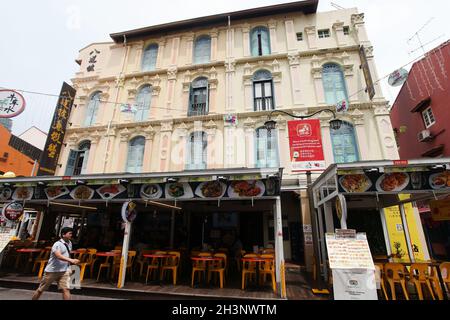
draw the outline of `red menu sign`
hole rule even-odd
[[[290,145],[290,153],[293,172],[316,171],[322,171],[326,169],[321,133],[321,129],[320,120],[316,120],[308,120],[292,121],[288,122]]]

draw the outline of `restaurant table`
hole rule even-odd
[[[260,281],[259,283],[260,275],[260,266],[259,264],[263,262],[270,262],[274,261],[274,258],[270,258],[254,257],[251,257],[247,258],[241,258],[241,260],[243,263],[248,262],[255,262],[256,264],[256,289],[260,289]]]
[[[158,261],[158,269],[161,273],[161,270],[163,259],[173,257],[175,257],[175,255],[167,254],[146,254],[142,256],[145,258],[149,258],[147,259],[153,258],[151,259],[156,258]],[[161,275],[160,273],[157,280],[151,281],[149,282],[152,283],[162,285]]]
[[[207,262],[212,262],[221,261],[225,259],[221,257],[204,257],[194,256],[196,257],[191,257],[191,260],[194,261],[205,261],[206,263],[204,277],[204,281],[205,287],[207,284],[206,278],[207,279],[208,268],[210,264]]]
[[[30,263],[32,263],[33,259],[33,254],[35,253],[39,253],[43,251],[43,249],[29,248],[23,248],[25,249],[20,249],[16,250],[17,254],[18,252],[19,254],[17,257],[15,267],[16,271],[19,267],[19,264],[22,252],[23,253],[29,253],[29,258],[25,267],[24,272],[26,272]]]
[[[117,257],[122,255],[122,253],[120,252],[100,252],[95,254],[97,255],[95,256],[100,257],[106,257],[105,263],[108,262],[109,262],[111,266],[111,270],[110,273],[112,276],[113,261],[109,261],[109,258],[112,257]]]

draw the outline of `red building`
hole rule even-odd
[[[391,110],[391,118],[393,127],[396,134],[401,159],[412,159],[450,156],[450,40],[438,47],[427,53],[425,57],[413,65],[407,80],[403,86]]]

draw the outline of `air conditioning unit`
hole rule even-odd
[[[430,130],[425,130],[423,131],[418,134],[418,138],[419,142],[424,142],[430,140],[432,137]]]

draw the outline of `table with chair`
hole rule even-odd
[[[146,282],[144,283],[148,284],[148,278],[154,279],[156,275],[156,280],[151,281],[160,285],[162,284],[162,272],[165,259],[174,257],[174,254],[171,254],[166,251],[157,251],[150,254],[143,254],[143,257],[150,259],[147,266]],[[170,263],[176,263],[176,266],[172,264],[168,265],[166,269],[175,270],[178,272],[179,255],[175,255],[177,258],[171,261]],[[173,279],[174,277],[174,282],[176,282],[176,276],[174,273]]]
[[[276,294],[275,264],[275,259],[273,254],[247,254],[241,259],[242,263],[242,290],[245,290],[247,286],[248,278],[253,279],[256,283],[257,289],[259,290],[261,285],[265,282],[267,276],[271,276],[272,288]]]
[[[203,278],[199,277],[199,283],[202,278],[205,285],[208,285],[208,273],[209,275],[209,280],[212,273],[218,273],[221,280],[221,288],[223,288],[224,281],[224,277],[226,262],[226,255],[219,253],[214,255],[208,252],[201,252],[199,253],[193,252],[191,256],[192,266],[191,283],[191,287],[194,287],[196,273]],[[211,271],[211,273],[208,272]]]

